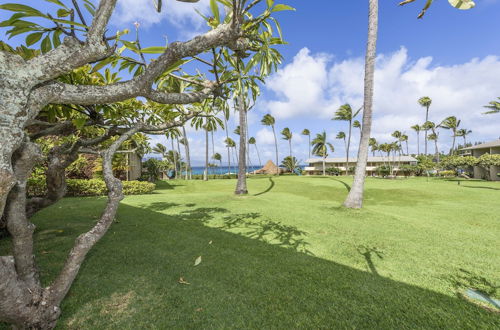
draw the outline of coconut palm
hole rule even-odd
[[[401,149],[401,138],[403,134],[401,131],[395,130],[397,131],[395,131],[390,135],[393,137],[397,139],[397,140],[396,144],[397,143],[399,148],[398,149],[400,153]],[[401,156],[401,153],[400,154]]]
[[[429,120],[429,110],[432,103],[432,99],[430,97],[424,96],[426,97],[421,97],[418,101],[419,104],[426,109],[426,113],[425,122],[428,122]],[[427,144],[428,136],[428,131],[429,130],[425,129],[425,145],[424,154],[427,155],[428,151],[428,142]]]
[[[346,176],[348,173],[348,157],[347,152],[348,154],[348,147],[347,143],[346,136],[345,132],[340,131],[336,136],[336,140],[337,139],[341,140],[340,139],[344,141],[345,151],[346,149],[346,163],[345,167],[346,171]]]
[[[234,152],[233,157],[237,152],[236,147],[236,143],[233,139],[229,138],[226,138],[224,142],[225,142],[227,148],[230,150],[233,148],[234,148]],[[230,173],[231,173],[231,169],[229,168]]]
[[[204,181],[208,181],[209,161],[209,132],[214,131],[219,127],[224,127],[221,119],[215,116],[204,116],[202,117],[196,117],[191,121],[191,125],[198,129],[203,129],[205,132],[205,167],[203,179]],[[204,109],[206,113],[210,113],[212,104],[206,101],[200,107],[200,109]]]
[[[171,149],[175,151],[174,142],[180,135],[180,133],[178,129],[176,128],[172,129],[171,129],[166,132],[166,137],[171,140]],[[176,158],[174,158],[175,176],[175,178],[178,178],[178,172],[180,172],[180,167],[178,167],[180,161]],[[179,156],[180,154],[180,149],[179,151]],[[173,155],[176,157],[176,154]]]
[[[458,129],[456,133],[457,138],[458,137],[462,137],[464,141],[464,147],[467,147],[467,143],[466,136],[472,133],[472,131],[467,129]]]
[[[429,137],[427,137],[429,141],[434,141],[435,147],[435,155],[437,162],[439,162],[440,154],[439,155],[438,142],[439,134],[437,130],[439,127],[434,122],[428,121],[424,123],[424,129],[432,131],[433,132],[427,136]]]
[[[360,135],[361,135],[361,131],[362,127],[360,122],[358,121],[360,120],[354,120],[353,122],[353,126],[354,128],[358,128],[359,130]]]
[[[452,147],[451,147],[449,155],[452,155],[454,152],[457,133],[458,128],[462,120],[458,120],[457,117],[453,116],[449,116],[443,120],[439,126],[445,129],[448,129],[452,131]]]
[[[275,174],[279,175],[278,158],[279,160],[278,150],[278,146],[276,134],[275,129],[275,118],[269,114],[266,114],[261,121],[262,124],[266,126],[271,126],[272,129],[275,142],[275,147],[276,161],[277,173]]]
[[[287,127],[281,131],[282,139],[288,141],[289,145],[289,152],[290,152],[289,156],[292,157],[292,147],[291,143],[292,141],[293,135],[289,128]]]
[[[417,136],[417,155],[420,155],[420,143],[419,141],[420,131],[422,131],[423,127],[417,124],[412,126],[411,125],[411,130],[412,129],[416,132]]]
[[[365,61],[364,94],[362,128],[361,138],[359,146],[355,174],[352,187],[343,205],[349,208],[361,208],[363,203],[364,187],[369,148],[369,139],[371,134],[374,79],[376,55],[376,50],[378,30],[378,0],[369,0],[369,11],[368,34],[367,47]]]
[[[314,139],[312,141],[313,149],[312,151],[314,155],[322,157],[323,169],[323,176],[326,176],[326,159],[328,155],[328,150],[329,148],[333,154],[334,150],[334,146],[331,143],[327,142],[327,139],[326,132],[322,132],[324,133],[318,133]]]
[[[348,136],[347,134],[346,156],[346,174],[348,174],[348,170],[349,156],[351,137],[352,133],[353,119],[358,115],[361,110],[361,107],[358,111],[354,112],[349,104],[344,104],[336,111],[333,120],[346,121],[348,121],[349,125]]]
[[[376,139],[374,138],[370,138],[369,141],[369,145],[371,149],[373,156],[375,156],[375,153],[378,149],[378,143]]]
[[[222,157],[220,153],[215,153],[212,157],[214,160],[219,161],[220,165],[220,172],[221,170],[220,174],[222,174]]]
[[[190,152],[189,141],[187,135],[186,130],[184,126],[182,126],[183,136],[181,140],[180,139],[180,143],[184,145],[185,149],[186,159],[186,165],[185,169],[186,171],[185,176],[185,180],[192,179],[192,172],[190,158]]]
[[[490,104],[484,107],[489,109],[491,110],[485,113],[486,114],[491,114],[500,113],[500,102],[496,101],[492,101],[489,103]],[[500,100],[500,96],[498,99]]]
[[[254,145],[256,150],[259,161],[259,166],[262,167],[262,164],[259,151],[256,143],[256,139],[254,137],[250,137],[248,141],[248,142],[250,145]]]
[[[159,143],[157,143],[152,149],[153,152],[157,154],[159,154],[164,158],[165,158],[167,153],[167,149],[163,144]]]
[[[305,136],[308,136],[308,157],[311,158],[311,140],[310,131],[308,129],[304,129],[301,134]]]
[[[294,157],[288,156],[284,158],[281,165],[285,168],[290,172],[293,173],[298,169],[300,169],[299,163],[297,159]]]
[[[403,133],[400,139],[401,142],[405,142],[406,146],[406,155],[409,155],[409,150],[408,139],[409,139],[408,135],[404,134]]]

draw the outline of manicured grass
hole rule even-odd
[[[59,328],[92,329],[188,328],[237,329],[356,328],[399,329],[492,329],[500,327],[500,314],[487,311],[459,297],[464,287],[475,287],[493,293],[500,283],[500,183],[478,181],[460,182],[446,180],[418,178],[395,180],[367,179],[365,209],[357,211],[341,208],[352,178],[292,177],[263,177],[249,179],[250,196],[240,197],[233,196],[234,180],[201,181],[160,183],[155,195],[129,196],[122,202],[117,220],[107,235],[90,253],[64,304]],[[104,206],[104,198],[68,198],[35,216],[38,260],[42,269],[43,280],[48,283],[57,273],[76,236],[90,227]],[[6,253],[8,241],[0,242],[0,254]],[[202,263],[194,267],[194,260],[202,255]],[[179,284],[180,277],[191,284]]]

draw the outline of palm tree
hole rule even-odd
[[[440,127],[435,125],[436,124],[430,121],[426,121],[428,122],[424,123],[424,127],[426,130],[430,130],[433,132],[427,136],[429,137],[427,137],[429,141],[434,141],[435,147],[435,155],[437,162],[439,162],[440,154],[439,155],[438,142],[439,134],[436,129]]]
[[[493,101],[489,102],[489,105],[483,107],[490,109],[491,110],[485,113],[486,114],[491,114],[500,113],[500,102],[496,101]],[[500,96],[498,99],[500,100]]]
[[[275,147],[276,161],[277,173],[275,174],[279,175],[279,171],[278,160],[279,159],[278,152],[278,146],[276,134],[275,129],[275,118],[269,114],[266,114],[261,121],[262,124],[266,126],[271,126],[272,128],[273,133],[275,142]]]
[[[186,180],[191,179],[192,179],[192,174],[190,158],[190,152],[189,141],[187,135],[186,130],[184,126],[182,126],[183,133],[183,137],[180,141],[180,143],[184,145],[185,149],[186,159],[186,171],[185,178]]]
[[[362,127],[360,122],[358,120],[354,120],[353,122],[353,126],[354,128],[358,128],[360,132],[360,136],[361,135],[361,131]]]
[[[426,113],[425,122],[428,122],[429,120],[429,109],[432,103],[432,99],[430,97],[424,96],[426,97],[421,97],[418,101],[419,104],[426,109]],[[428,151],[428,146],[427,142],[428,138],[428,130],[425,130],[425,155],[427,155]]]
[[[286,168],[289,172],[294,173],[299,168],[298,160],[294,157],[288,156],[284,158],[281,165]]]
[[[364,187],[369,147],[369,139],[371,134],[372,120],[373,92],[376,55],[376,50],[378,30],[378,0],[369,0],[369,14],[367,47],[365,61],[364,94],[362,128],[361,137],[354,179],[352,187],[343,205],[348,208],[361,208],[363,203]]]
[[[236,144],[234,140],[230,138],[226,138],[224,142],[226,143],[226,148],[227,146],[228,150],[231,150],[231,148],[235,148],[234,149],[235,154],[232,155],[234,156],[237,153],[236,148]],[[231,168],[229,168],[229,173],[231,173]]]
[[[157,143],[152,149],[153,152],[157,154],[159,154],[164,158],[166,157],[167,153],[167,149],[163,144],[159,143]]]
[[[311,140],[310,131],[308,129],[304,129],[301,134],[305,136],[308,136],[308,152],[309,150],[308,155],[309,155],[308,158],[311,158]]]
[[[175,150],[174,144],[174,140],[176,140],[180,134],[180,133],[177,128],[173,128],[175,129],[171,129],[166,132],[166,137],[171,140],[171,146],[172,150]],[[178,178],[178,173],[179,171],[180,173],[180,167],[178,171],[178,166],[179,160],[176,158],[174,158],[174,172],[175,178]],[[176,157],[176,154],[173,155]]]
[[[375,153],[378,149],[378,143],[376,139],[374,138],[370,138],[369,141],[369,145],[371,149],[373,156],[375,156]]]
[[[220,174],[222,174],[222,157],[220,153],[216,153],[211,157],[215,160],[219,161],[220,165]]]
[[[406,146],[406,155],[409,155],[409,151],[408,140],[409,139],[408,135],[404,134],[403,134],[400,139],[401,142],[405,142]]]
[[[361,110],[363,108],[360,108],[357,112],[353,113],[353,111],[350,105],[348,104],[344,104],[336,111],[333,120],[346,121],[350,122],[349,123],[349,127],[347,139],[346,152],[346,175],[348,175],[349,152],[352,132],[352,124],[353,120]]]
[[[457,129],[456,136],[459,137],[463,137],[464,141],[464,147],[467,147],[467,143],[466,136],[472,133],[472,131],[467,129],[459,129],[458,131]]]
[[[288,141],[289,145],[289,152],[290,152],[289,156],[292,157],[292,147],[291,143],[292,141],[293,135],[289,128],[287,127],[281,131],[282,139]]]
[[[454,154],[455,144],[457,135],[457,131],[459,126],[462,120],[458,120],[455,116],[449,116],[443,120],[439,126],[445,129],[448,129],[452,131],[452,147],[451,147],[449,155],[450,155]]]
[[[322,157],[323,161],[323,176],[326,176],[326,159],[328,155],[328,149],[330,149],[332,153],[333,151],[334,153],[334,147],[331,143],[327,142],[326,132],[324,132],[320,134],[318,133],[316,137],[312,140],[313,150],[312,151],[314,155]]]
[[[417,155],[420,155],[420,147],[419,136],[420,132],[423,128],[423,127],[417,124],[410,127],[416,132],[417,136]]]
[[[259,151],[256,143],[256,139],[254,137],[250,137],[248,141],[248,142],[250,145],[254,145],[257,152],[257,154],[259,161],[259,166],[262,167],[262,164]]]
[[[393,137],[397,139],[397,143],[399,147],[399,152],[401,149],[401,138],[403,134],[399,131],[398,130],[394,131],[391,135]],[[400,154],[401,156],[401,153]]]
[[[347,143],[346,136],[345,132],[340,131],[336,136],[336,139],[342,139],[344,142],[344,144],[346,152],[346,159],[348,162],[348,154],[347,156],[348,151],[348,147]],[[345,166],[346,172],[346,176],[348,173],[348,163],[347,161]]]

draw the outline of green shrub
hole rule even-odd
[[[439,172],[439,176],[444,177],[452,177],[456,176],[456,172],[453,170],[444,170],[446,171],[441,171]]]
[[[103,196],[107,194],[107,189],[104,181],[99,179],[92,179],[88,180],[80,179],[67,179],[67,192],[66,196]],[[154,183],[135,181],[122,181],[123,189],[123,193],[126,195],[148,194],[154,191],[156,187]],[[47,191],[45,179],[37,177],[39,178],[31,178],[28,180],[27,191],[28,196],[32,197],[45,195]]]
[[[391,170],[389,166],[383,165],[376,168],[375,171],[376,172],[378,176],[385,177],[391,174]]]
[[[340,168],[334,167],[330,167],[332,168],[327,168],[326,167],[325,172],[329,175],[339,176],[341,173],[342,172]]]

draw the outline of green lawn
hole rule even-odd
[[[395,329],[492,329],[500,327],[500,314],[487,311],[458,297],[464,287],[474,287],[493,292],[500,282],[500,183],[473,181],[460,183],[447,180],[414,178],[405,180],[367,179],[365,208],[358,212],[340,207],[352,179],[311,177],[262,177],[249,180],[250,196],[234,197],[234,180],[201,181],[160,183],[155,194],[127,197],[121,204],[117,221],[103,239],[91,252],[65,302],[59,328],[90,329],[106,328],[127,329],[155,328],[270,329],[322,328]],[[67,198],[37,215],[34,220],[37,226],[36,247],[44,281],[53,279],[77,235],[90,227],[104,206],[104,198]],[[0,254],[7,252],[7,241],[0,242]],[[197,256],[202,256],[201,264],[193,266]],[[179,284],[180,277],[191,284]]]

